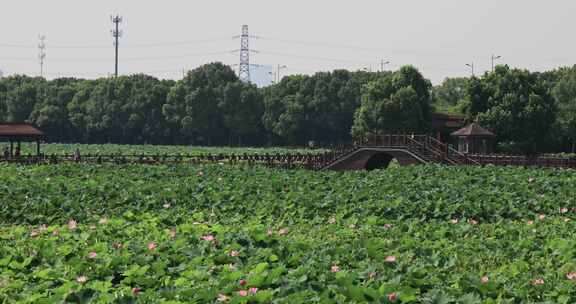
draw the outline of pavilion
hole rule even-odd
[[[0,123],[0,140],[10,142],[10,156],[14,156],[14,143],[18,144],[17,145],[17,149],[21,151],[21,141],[36,141],[36,151],[38,156],[40,156],[40,141],[43,137],[44,133],[36,128],[30,124],[22,123]]]
[[[462,153],[479,154],[488,154],[493,152],[492,147],[492,141],[496,135],[482,127],[476,122],[472,122],[466,126],[450,134],[454,137],[458,139],[458,151]]]

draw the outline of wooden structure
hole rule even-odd
[[[25,164],[54,164],[70,162],[83,163],[144,164],[148,165],[161,164],[186,164],[219,163],[255,165],[261,165],[274,168],[289,169],[334,170],[360,170],[383,169],[395,158],[400,165],[435,163],[450,165],[486,165],[540,167],[567,168],[576,169],[576,157],[571,158],[550,156],[529,157],[520,155],[477,155],[460,153],[444,143],[439,142],[435,138],[424,135],[379,135],[356,140],[356,145],[342,146],[327,152],[314,154],[291,153],[279,154],[259,153],[249,154],[245,153],[239,154],[156,154],[86,154],[80,159],[71,154],[59,154],[32,156],[23,156],[19,158],[7,159],[0,158],[0,162],[4,161]]]
[[[460,153],[481,154],[489,154],[493,152],[492,146],[493,146],[492,142],[495,135],[491,132],[487,130],[480,126],[477,122],[473,122],[462,128],[452,133],[451,132],[451,136],[457,138],[458,142],[458,150]]]
[[[462,115],[451,114],[437,113],[432,113],[431,116],[430,126],[431,126],[435,133],[435,137],[438,141],[447,142],[450,138],[450,134],[455,131],[461,128],[465,125],[466,117]]]
[[[38,157],[40,154],[40,141],[43,136],[43,132],[39,130],[30,124],[22,123],[0,123],[0,140],[6,140],[10,142],[9,153],[9,157],[19,156],[21,149],[21,141],[36,141],[36,150]],[[16,143],[16,149],[17,153],[15,153],[14,148],[14,143]]]

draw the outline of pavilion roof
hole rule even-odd
[[[452,133],[451,132],[451,136],[460,137],[493,137],[496,135],[495,134],[488,130],[482,127],[477,123],[476,122],[472,122],[466,126]]]
[[[45,134],[30,124],[22,123],[0,123],[0,137],[26,138],[34,137],[34,138],[43,136]]]

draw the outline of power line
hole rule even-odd
[[[361,61],[342,59],[332,58],[313,56],[302,55],[286,53],[279,52],[261,51],[263,52],[258,52],[263,55],[268,55],[266,54],[285,57],[290,57],[304,59],[308,59],[321,61],[336,62],[346,63],[363,64],[373,64],[374,62],[365,61]]]
[[[211,38],[207,39],[191,40],[170,41],[160,42],[150,42],[128,43],[123,45],[124,48],[156,48],[168,46],[176,46],[189,45],[206,44],[216,42],[229,41],[234,38],[230,36],[221,36],[219,37]],[[84,45],[80,44],[68,44],[64,43],[60,44],[56,43],[57,44],[51,44],[50,48],[53,49],[108,49],[110,45],[98,45],[88,44]],[[33,49],[37,47],[32,44],[15,43],[0,43],[0,48],[12,48]]]
[[[132,57],[123,57],[123,61],[150,61],[172,59],[178,59],[190,57],[198,57],[207,56],[228,54],[232,54],[234,51],[220,51],[216,52],[191,53],[179,55],[154,56]],[[108,61],[110,58],[100,57],[72,58],[65,57],[51,57],[50,61],[57,62],[99,62]],[[0,57],[0,60],[5,61],[34,61],[33,57]]]

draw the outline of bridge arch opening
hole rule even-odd
[[[369,171],[377,169],[386,169],[394,158],[390,155],[386,153],[382,152],[381,153],[377,153],[371,156],[367,161],[365,165],[365,170]]]

